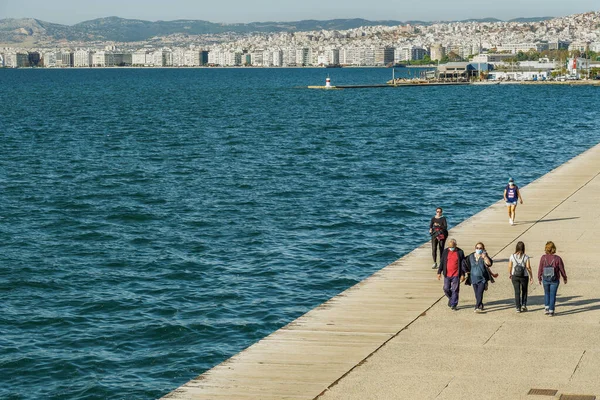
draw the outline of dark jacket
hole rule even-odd
[[[464,268],[466,272],[470,272],[471,270],[471,256],[474,256],[474,252],[466,256],[466,257],[464,261]],[[488,266],[486,265],[487,268],[484,269],[484,277],[486,281],[486,282],[491,280],[490,273],[491,272],[487,269],[493,265],[493,260],[488,253],[488,257],[490,260],[491,264]]]
[[[447,267],[446,265],[448,257],[449,250],[447,247],[443,252],[440,258],[440,262],[437,273],[446,276],[447,272]],[[457,247],[454,251],[458,252],[459,274],[459,278],[465,275],[466,272],[464,263],[465,259],[463,250]]]

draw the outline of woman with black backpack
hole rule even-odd
[[[510,256],[508,267],[509,278],[512,282],[514,287],[515,297],[516,312],[519,313],[523,311],[527,311],[527,306],[528,284],[533,282],[533,276],[530,264],[530,257],[525,254],[525,246],[523,242],[519,241],[516,246],[515,253]]]
[[[564,283],[567,284],[567,276],[562,258],[555,254],[556,252],[556,246],[552,241],[548,241],[545,246],[545,253],[540,259],[538,271],[538,280],[541,285],[543,283],[545,298],[545,315],[554,316],[557,290],[560,283],[560,277],[562,276]]]

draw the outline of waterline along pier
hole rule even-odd
[[[593,399],[600,395],[600,328],[600,310],[598,262],[600,256],[597,235],[600,224],[600,145],[597,145],[521,189],[525,203],[518,206],[516,225],[509,225],[505,205],[500,200],[455,227],[449,233],[468,254],[477,241],[482,241],[495,261],[494,268],[500,275],[485,294],[486,313],[474,314],[474,296],[471,287],[462,286],[458,311],[449,310],[442,292],[442,285],[431,268],[431,250],[428,242],[359,283],[312,310],[236,355],[166,395],[166,399],[506,399],[580,398]],[[507,261],[517,241],[525,242],[535,275],[545,242],[552,239],[565,263],[569,281],[559,286],[556,317],[544,316],[543,289],[535,282],[530,287],[528,312],[515,313],[513,288],[507,273]],[[503,185],[498,182],[500,198]]]

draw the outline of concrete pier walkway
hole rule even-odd
[[[431,266],[430,243],[425,244],[361,282],[164,397],[174,399],[542,399],[562,398],[587,399],[600,398],[600,186],[600,144],[522,188],[524,204],[517,207],[517,225],[509,226],[506,208],[500,201],[453,228],[450,234],[467,253],[473,251],[476,241],[483,241],[495,261],[494,268],[500,275],[485,294],[486,313],[474,314],[474,296],[471,287],[462,286],[459,311],[450,310]],[[529,291],[528,313],[515,313],[513,285],[508,279],[507,261],[518,240],[524,241],[535,273],[546,242],[553,239],[565,263],[569,282],[559,286],[555,318],[543,314],[543,288],[534,282]],[[546,390],[546,396],[533,394],[532,390]],[[498,184],[500,197],[504,182]]]

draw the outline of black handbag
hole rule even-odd
[[[467,275],[466,279],[464,283],[466,284],[464,285],[471,286],[471,280],[470,273],[467,273]]]

